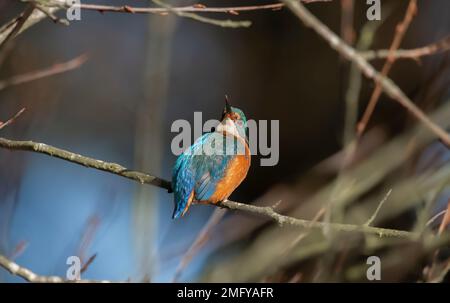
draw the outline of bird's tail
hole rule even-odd
[[[187,211],[189,208],[193,200],[194,195],[194,191],[192,191],[187,200],[188,201],[179,201],[175,200],[175,204],[174,211],[172,215],[172,218],[175,219],[182,217]]]
[[[184,207],[182,207],[180,203],[176,203],[174,209],[172,216],[172,219],[176,219],[181,217],[182,215],[183,217],[184,211]]]

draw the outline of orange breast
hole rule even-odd
[[[245,178],[249,169],[251,160],[250,153],[248,146],[244,140],[245,148],[245,155],[236,155],[230,162],[228,166],[224,177],[216,186],[216,190],[214,194],[207,201],[211,203],[216,203],[224,200],[228,198],[231,194],[240,184]]]

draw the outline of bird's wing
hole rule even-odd
[[[212,163],[214,155],[207,155],[203,150],[204,146],[208,146],[216,137],[215,133],[207,133],[196,140],[193,145],[188,148],[185,152],[178,157],[172,172],[172,185],[174,193],[174,198],[175,206],[173,214],[173,218],[177,218],[183,215],[189,206],[192,199],[201,200],[214,192],[215,185],[218,181],[218,177],[214,170]],[[201,187],[201,195],[197,194],[193,195],[194,191],[196,194]]]
[[[178,158],[174,167],[172,177],[172,185],[174,193],[174,201],[175,205],[174,210],[172,217],[177,218],[183,215],[189,206],[195,183],[194,174],[189,168],[189,157],[183,154],[178,157]]]
[[[217,188],[217,184],[222,180],[226,172],[228,165],[234,156],[229,150],[227,154],[226,150],[231,144],[226,145],[224,140],[225,138],[222,133],[215,132],[206,135],[203,139],[202,146],[204,150],[203,154],[195,156],[192,161],[193,167],[197,174],[196,177],[196,183],[194,188],[195,194],[195,199],[199,201],[206,201],[214,194]],[[205,150],[205,146],[214,146],[212,153]]]
[[[183,154],[179,156],[174,167],[172,182],[174,192],[175,206],[173,217],[176,218],[180,216],[185,212],[187,207],[189,207],[190,199],[194,198],[198,201],[206,201],[215,193],[217,185],[223,178],[229,164],[234,157],[233,151],[238,149],[230,142],[225,143],[223,134],[216,132],[205,134],[196,140],[194,144],[187,150]],[[212,150],[207,149],[212,146]]]

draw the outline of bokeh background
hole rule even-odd
[[[182,17],[81,11],[81,21],[72,21],[68,27],[45,19],[18,36],[0,69],[0,79],[47,67],[86,53],[89,59],[76,70],[0,90],[0,120],[5,120],[24,106],[28,109],[15,123],[1,131],[1,137],[42,142],[169,179],[175,158],[170,149],[172,137],[171,124],[178,119],[193,121],[194,110],[202,112],[204,120],[220,118],[225,93],[230,96],[233,105],[242,109],[251,120],[280,120],[280,161],[275,167],[261,167],[256,155],[247,178],[231,197],[235,201],[272,205],[281,200],[279,211],[304,219],[312,219],[322,205],[313,201],[331,199],[322,190],[334,182],[342,161],[345,103],[349,65],[314,32],[304,27],[288,9],[242,13],[238,16],[218,14],[208,17],[252,20],[252,27],[240,29],[222,28]],[[160,188],[140,185],[129,180],[38,154],[0,149],[0,251],[39,274],[65,276],[67,256],[79,255],[85,261],[96,253],[96,258],[82,276],[87,279],[97,279],[166,282],[172,281],[183,257],[216,208],[209,206],[194,206],[183,219],[172,221],[172,196]],[[226,214],[212,229],[205,244],[176,277],[182,281],[365,281],[357,274],[358,264],[364,264],[370,241],[359,236],[336,235],[326,250],[313,250],[321,235],[305,235],[308,239],[295,246],[296,259],[282,255],[299,233],[299,229],[281,228],[261,217],[235,212]],[[383,164],[391,165],[380,181],[352,198],[352,206],[341,220],[350,223],[371,214],[388,189],[392,189],[391,203],[396,210],[382,215],[375,225],[411,230],[419,219],[418,212],[437,188],[441,189],[426,215],[428,219],[446,207],[449,195],[441,181],[448,181],[449,150],[432,137],[414,147],[414,152],[405,156],[409,141],[394,141],[416,127],[416,121],[399,104],[382,95],[356,160],[352,163],[355,167],[380,151],[379,161],[358,172],[356,180],[366,180],[383,170]],[[390,75],[409,97],[428,113],[448,103],[450,74],[448,53],[443,53],[415,60],[397,60]],[[415,48],[441,39],[450,33],[450,2],[444,0],[418,1],[418,12],[406,34],[401,48]],[[403,17],[408,1],[382,1],[382,16],[371,47],[375,49],[388,49],[395,32],[395,26]],[[386,269],[385,281],[418,281],[431,254],[427,252],[398,262]],[[338,34],[341,24],[341,1],[308,4],[307,8]],[[0,18],[2,25],[22,11],[25,4],[14,1],[1,0]],[[355,1],[354,20],[356,40],[363,25],[367,23],[365,1]],[[398,257],[420,244],[398,242],[375,249]],[[361,114],[374,88],[373,82],[363,78],[359,102]],[[216,0],[201,2],[208,6],[226,6],[268,3],[273,1],[243,1]],[[118,5],[147,6],[147,1],[92,1],[88,3]],[[0,280],[9,282],[22,281],[0,269]],[[166,1],[174,6],[191,5],[194,1]],[[382,150],[387,144],[394,144],[396,152]],[[374,65],[379,70],[385,60],[374,60]],[[440,179],[429,186],[436,170]]]

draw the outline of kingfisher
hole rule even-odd
[[[248,172],[251,161],[251,155],[248,143],[247,132],[247,121],[243,111],[230,105],[226,95],[225,105],[220,122],[217,127],[200,137],[178,157],[172,171],[172,187],[174,194],[174,211],[172,217],[174,219],[181,217],[186,213],[192,203],[215,204],[226,200],[245,178]]]

